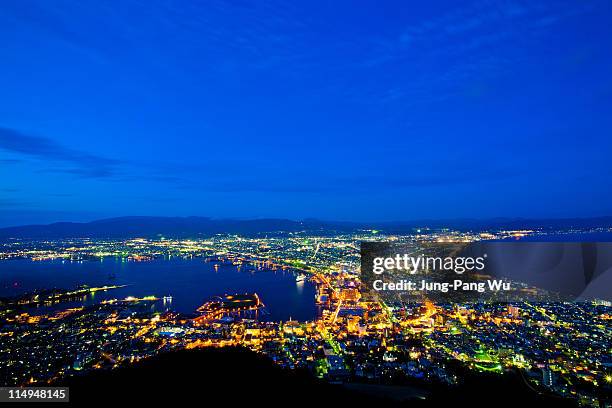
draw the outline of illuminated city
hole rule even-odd
[[[265,355],[285,369],[305,368],[315,376],[331,383],[384,382],[399,375],[417,382],[460,386],[464,371],[501,374],[517,372],[535,392],[558,395],[588,406],[608,406],[612,380],[612,305],[605,301],[500,304],[494,303],[437,304],[430,301],[406,303],[381,298],[361,290],[359,274],[359,245],[360,241],[425,242],[473,241],[484,239],[515,239],[541,233],[537,231],[489,231],[481,233],[464,233],[456,231],[419,231],[412,235],[393,236],[370,230],[346,234],[279,233],[272,237],[258,237],[218,235],[203,239],[154,239],[104,240],[89,239],[46,241],[11,240],[2,245],[2,263],[23,259],[34,262],[96,263],[102,258],[112,257],[128,262],[149,263],[156,259],[181,258],[211,264],[216,271],[231,267],[243,274],[269,274],[280,270],[294,277],[298,286],[305,280],[315,285],[317,314],[313,320],[272,321],[265,318],[266,300],[255,293],[221,293],[209,299],[191,313],[178,313],[172,309],[172,293],[152,293],[146,296],[107,299],[77,307],[62,307],[62,302],[95,295],[97,291],[111,294],[123,285],[59,290],[2,299],[1,385],[52,384],[63,377],[90,370],[109,369],[173,350],[212,347],[241,346]],[[46,305],[55,305],[51,311],[39,312]]]
[[[305,0],[0,0],[0,403],[120,406],[210,407],[407,408],[612,408],[612,0]]]

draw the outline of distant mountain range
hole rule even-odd
[[[44,225],[31,225],[0,228],[0,239],[15,238],[47,239],[68,238],[116,238],[164,236],[169,237],[195,237],[223,233],[253,234],[303,231],[334,232],[348,232],[363,229],[377,229],[387,233],[403,233],[412,232],[418,228],[450,228],[460,230],[471,230],[480,231],[488,229],[555,229],[612,227],[612,217],[553,219],[533,219],[499,218],[485,220],[469,219],[441,220],[421,220],[413,221],[360,223],[325,221],[310,219],[299,221],[284,219],[255,219],[247,220],[225,219],[216,219],[204,217],[171,217],[131,216],[127,217],[112,218],[83,223],[61,222]]]

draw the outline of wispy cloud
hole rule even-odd
[[[17,130],[4,127],[0,127],[0,149],[9,152],[44,161],[51,165],[61,163],[69,166],[66,168],[59,168],[49,170],[54,171],[80,175],[78,176],[99,178],[112,176],[116,174],[117,168],[119,161],[70,148],[62,145],[51,139],[46,137],[30,135]]]
[[[502,41],[508,37],[527,36],[534,33],[540,27],[560,22],[565,19],[593,9],[597,1],[588,1],[577,3],[510,0],[511,1],[489,0],[480,0],[407,27],[399,36],[399,43],[405,46],[418,47],[416,46],[428,47],[434,44],[448,44],[442,47],[444,53],[453,52],[462,52],[492,43]],[[457,45],[464,45],[457,49]]]
[[[297,51],[295,45],[301,41],[300,31],[306,24],[289,3],[272,1],[238,2],[215,0],[204,3],[194,2],[177,3],[154,0],[146,2],[146,15],[141,15],[138,25],[133,22],[134,13],[141,13],[143,5],[141,1],[126,1],[121,8],[102,2],[92,4],[70,0],[63,2],[37,2],[26,7],[7,5],[7,12],[39,29],[48,33],[54,38],[77,49],[92,59],[101,62],[120,62],[125,59],[157,52],[161,49],[174,54],[172,58],[151,58],[148,63],[160,65],[173,64],[177,70],[183,57],[190,59],[193,54],[205,53],[210,61],[215,61],[210,67],[219,66],[226,70],[229,66],[261,68],[301,61],[305,57],[316,54]],[[74,18],[76,12],[79,16],[78,20]]]
[[[221,174],[215,165],[205,163],[194,165],[163,163],[141,163],[117,160],[66,147],[49,138],[27,134],[13,129],[0,127],[0,149],[9,152],[42,161],[46,166],[39,171],[43,173],[59,173],[88,178],[111,180],[118,183],[152,182],[182,190],[217,193],[252,192],[267,193],[326,194],[355,194],[366,193],[374,186],[393,189],[423,188],[495,181],[506,179],[515,175],[517,171],[492,167],[484,177],[478,169],[458,163],[444,165],[439,163],[435,166],[422,165],[417,167],[422,171],[406,171],[391,168],[383,172],[373,172],[358,177],[340,174],[332,176],[317,173],[308,168],[293,168],[280,175],[273,167],[267,167],[263,164],[238,168],[232,167],[226,168]]]
[[[0,198],[0,208],[22,208],[27,205],[31,205],[31,203],[26,203],[22,201],[17,200]]]
[[[366,103],[379,103],[387,106],[389,102],[403,102],[404,106],[429,104],[450,99],[462,93],[464,84],[469,81],[485,81],[501,77],[513,71],[529,57],[527,50],[531,44],[542,40],[553,26],[595,9],[602,3],[597,0],[578,2],[558,2],[511,0],[477,0],[426,18],[422,18],[407,26],[395,35],[391,34],[378,38],[374,48],[365,55],[359,66],[368,70],[382,70],[394,65],[406,68],[399,70],[392,80],[379,82],[367,93],[362,93],[351,98]]]

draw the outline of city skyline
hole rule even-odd
[[[148,2],[146,11],[133,1],[116,4],[67,2],[7,2],[0,10],[0,27],[5,61],[0,68],[0,208],[0,226],[61,221],[83,221],[123,215],[195,216],[254,218],[318,219],[352,221],[516,217],[558,218],[612,215],[612,194],[606,187],[609,182],[608,154],[612,150],[610,112],[610,5],[603,1],[571,2],[478,1],[422,5],[388,2],[382,4],[345,2],[288,4],[273,1],[232,3],[221,1],[207,4]]]
[[[184,239],[163,237],[116,239],[84,238],[0,241],[0,262],[7,269],[0,286],[0,335],[5,340],[1,349],[0,378],[3,386],[36,385],[70,386],[70,401],[88,398],[88,378],[100,390],[99,375],[120,376],[146,364],[156,373],[163,369],[158,362],[161,357],[172,363],[172,379],[161,374],[162,389],[174,391],[192,378],[201,383],[202,375],[228,365],[237,373],[253,367],[245,358],[232,364],[231,352],[248,350],[267,357],[305,394],[326,401],[328,392],[315,393],[311,381],[315,379],[352,386],[346,397],[363,398],[359,390],[371,390],[373,396],[388,397],[391,388],[403,394],[401,402],[440,407],[439,399],[455,402],[459,394],[472,406],[515,405],[608,407],[610,402],[612,379],[610,352],[611,301],[586,290],[573,301],[560,301],[559,294],[505,277],[504,281],[514,289],[491,290],[484,300],[477,289],[458,289],[464,301],[437,299],[431,288],[417,293],[401,289],[380,290],[363,273],[368,261],[363,242],[378,244],[377,254],[402,253],[448,255],[445,245],[484,244],[489,240],[503,240],[514,270],[538,263],[537,275],[545,273],[552,264],[533,260],[551,258],[543,251],[526,257],[515,252],[522,239],[540,240],[540,244],[568,235],[568,231],[514,231],[490,229],[463,233],[446,228],[417,234],[393,235],[366,230],[338,233],[327,231],[264,234],[249,237],[231,233]],[[413,277],[433,283],[445,282],[442,270],[412,272],[393,267],[377,277],[390,285]],[[102,397],[114,399],[129,389],[130,398],[141,400],[140,383],[150,390],[154,380],[135,381],[111,381],[112,396],[104,392]],[[610,267],[602,266],[588,287],[609,287]],[[222,363],[191,364],[211,351],[222,352]],[[249,401],[278,401],[287,406],[287,398],[271,399],[268,393],[246,393]],[[492,277],[490,268],[471,277],[482,284]],[[214,388],[236,390],[237,379]],[[481,392],[482,383],[498,387],[500,391]],[[276,382],[270,391],[275,395],[287,391]],[[601,247],[596,256],[609,260],[609,251]],[[269,382],[272,375],[258,370],[257,377]],[[390,252],[379,246],[392,242],[397,246]],[[467,260],[459,255],[453,265],[467,265]],[[192,351],[188,364],[181,363],[185,351]],[[570,255],[565,241],[556,247]],[[512,396],[512,402],[498,397],[505,392]],[[157,392],[154,399],[169,397],[166,392]],[[294,377],[296,369],[311,377]],[[498,258],[490,252],[486,265]],[[519,297],[506,298],[513,290]],[[583,248],[584,241],[575,244],[575,248]]]

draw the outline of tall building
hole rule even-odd
[[[546,367],[542,369],[542,381],[543,385],[549,388],[552,388],[555,384],[555,380],[553,371],[550,368]]]

